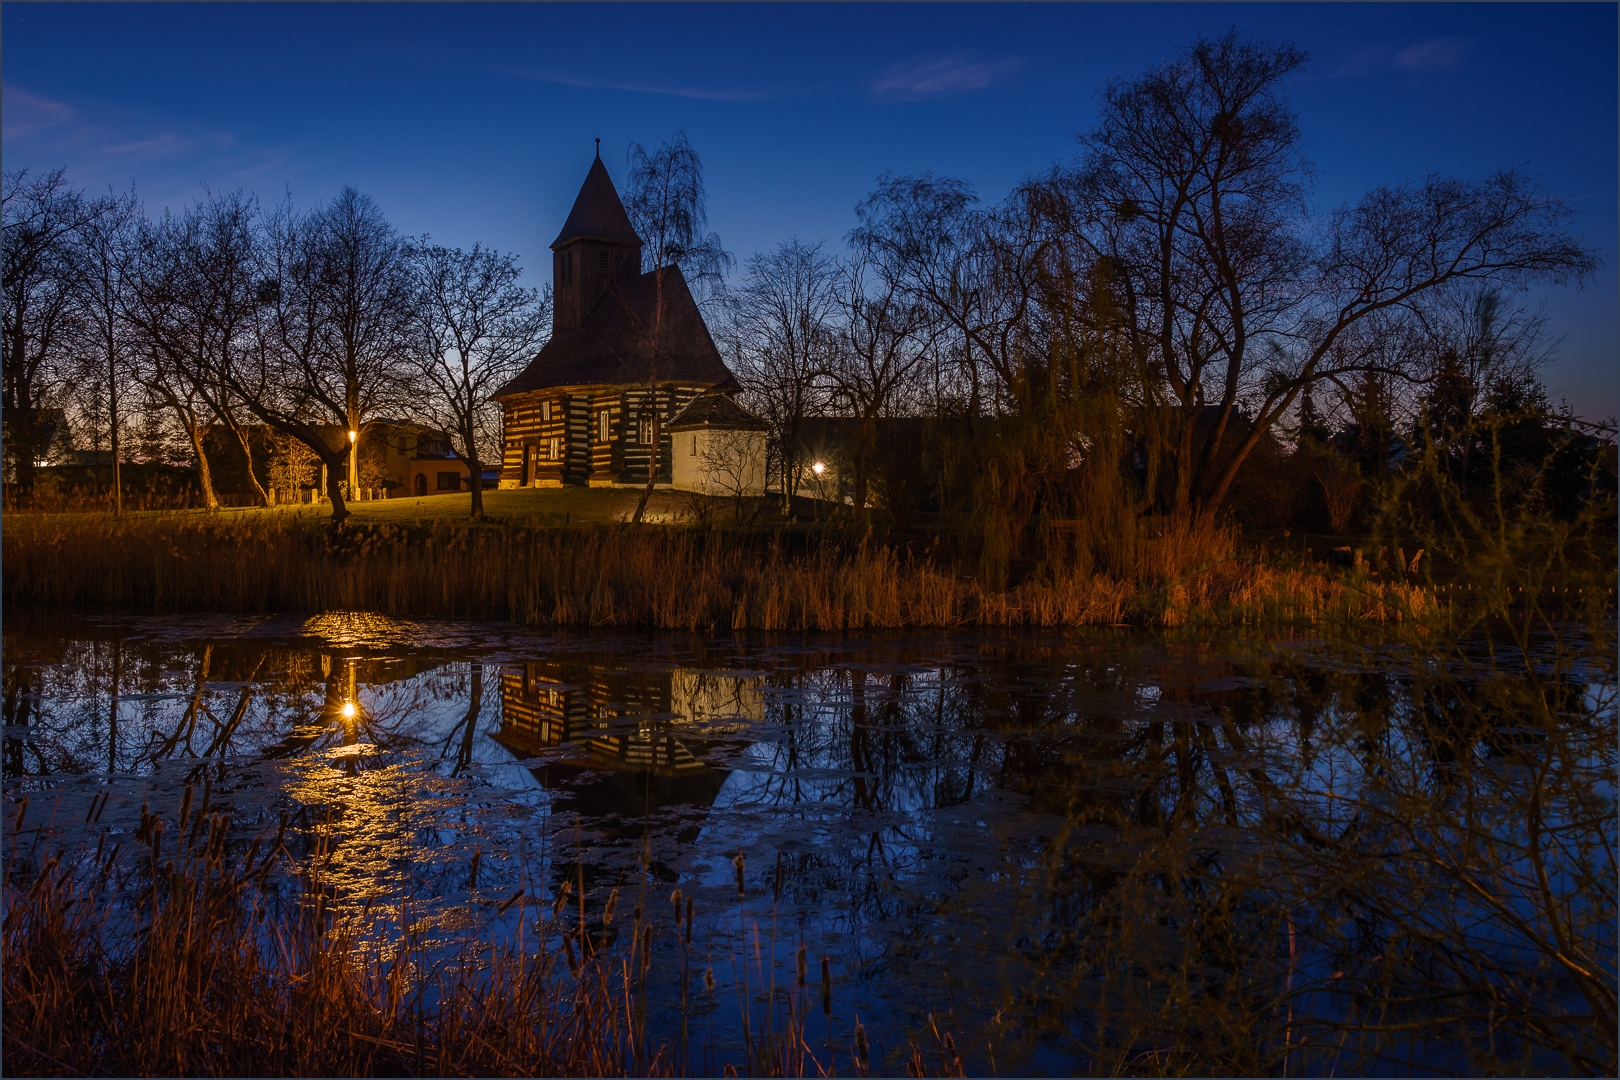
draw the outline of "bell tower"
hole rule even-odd
[[[635,231],[600,156],[597,139],[597,154],[561,231],[553,243],[554,329],[557,333],[578,329],[593,307],[614,281],[641,275],[642,241]]]

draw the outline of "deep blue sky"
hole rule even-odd
[[[1562,348],[1548,386],[1587,417],[1614,416],[1620,376],[1620,318],[1617,314],[1617,8],[1614,4],[853,6],[201,5],[4,4],[2,149],[6,169],[66,166],[73,181],[93,189],[134,184],[152,211],[185,205],[205,184],[313,205],[350,183],[375,197],[400,229],[462,246],[478,240],[521,254],[533,285],[550,276],[547,250],[583,177],[597,136],[617,180],[631,140],[653,145],[683,127],[705,160],[712,226],[739,258],[791,236],[840,242],[853,224],[853,208],[883,170],[959,175],[993,201],[1020,178],[1074,153],[1073,133],[1090,125],[1099,88],[1162,61],[1196,36],[1233,26],[1255,38],[1291,39],[1312,53],[1311,69],[1291,86],[1319,175],[1314,200],[1323,208],[1355,197],[1370,186],[1438,171],[1475,177],[1504,166],[1529,170],[1578,212],[1576,226],[1606,265],[1588,288],[1544,293]]]

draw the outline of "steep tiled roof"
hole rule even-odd
[[[669,422],[666,429],[673,431],[704,428],[711,429],[744,430],[766,430],[768,426],[765,421],[745,409],[728,396],[721,394],[704,394],[693,400],[679,415]]]
[[[593,163],[561,231],[551,247],[555,249],[571,241],[584,238],[638,246],[643,243],[635,231],[604,165],[598,157]]]
[[[737,382],[722,360],[678,267],[667,267],[615,283],[596,304],[578,330],[557,332],[525,370],[494,395],[497,399],[535,390],[565,386],[646,384],[656,368],[658,381],[705,385],[718,389],[735,389]],[[657,317],[662,290],[662,313]]]

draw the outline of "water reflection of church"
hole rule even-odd
[[[763,718],[762,679],[686,669],[655,671],[611,670],[585,662],[529,662],[502,674],[500,726],[492,737],[520,759],[543,757],[545,762],[530,769],[546,789],[567,789],[572,808],[590,815],[641,814],[673,805],[710,806],[730,773],[710,762],[732,739],[727,736]]]

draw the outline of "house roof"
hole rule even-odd
[[[745,409],[728,396],[721,394],[704,394],[695,399],[666,426],[669,431],[677,431],[703,428],[710,429],[741,430],[767,430],[768,426],[765,421]]]
[[[498,399],[536,390],[566,386],[647,384],[655,371],[658,381],[705,385],[718,389],[736,389],[737,381],[723,362],[679,268],[671,266],[617,282],[599,299],[578,330],[557,332],[523,371],[493,396]],[[660,290],[663,298],[661,318],[657,318]]]
[[[602,161],[598,157],[591,166],[561,231],[550,247],[554,250],[574,240],[589,239],[639,246],[643,243],[636,233]]]

